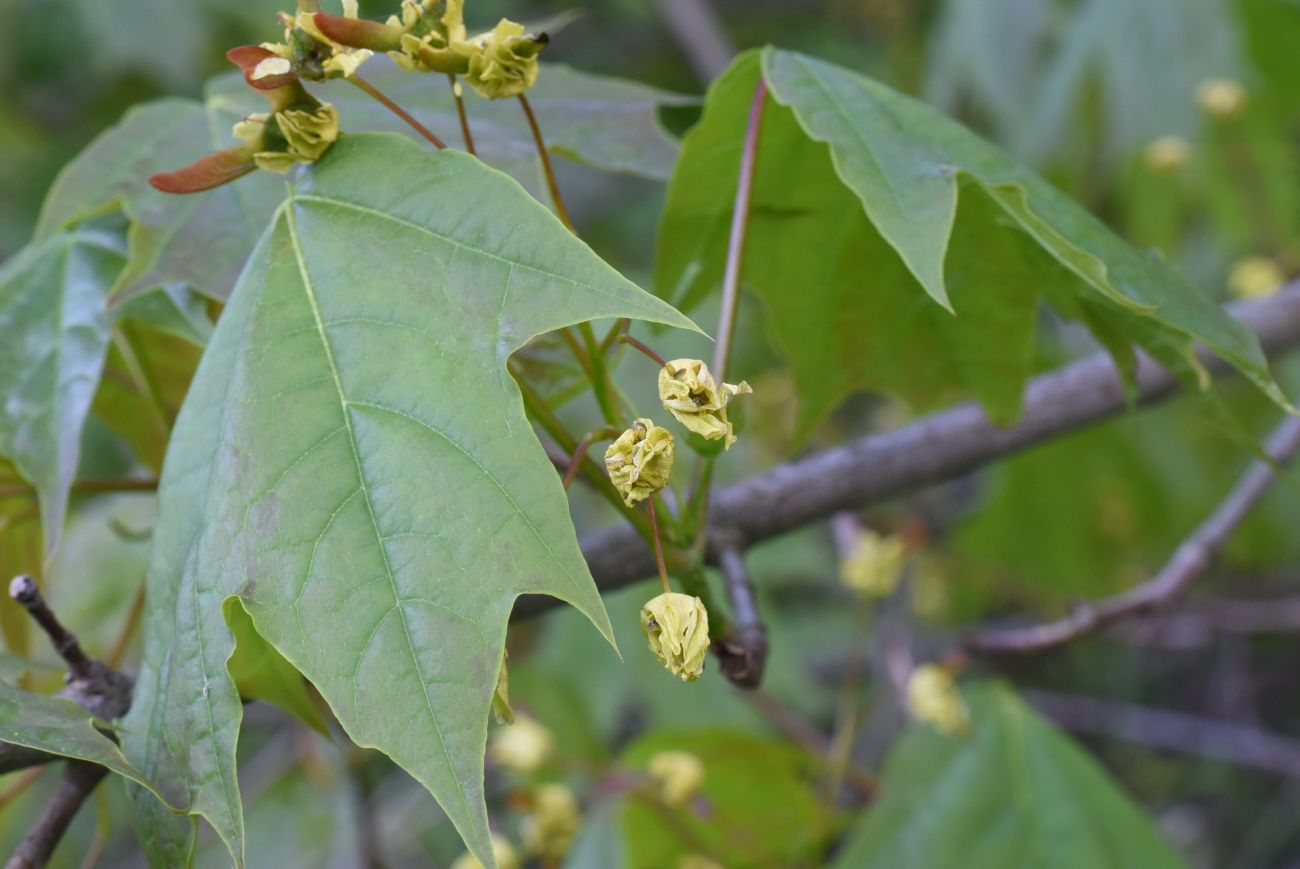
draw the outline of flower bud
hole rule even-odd
[[[641,612],[641,624],[647,636],[650,649],[670,672],[687,682],[693,682],[702,674],[709,643],[707,612],[700,598],[678,593],[667,592],[657,596],[645,604]]]
[[[1240,298],[1265,298],[1274,294],[1286,278],[1281,268],[1271,259],[1260,256],[1250,256],[1237,261],[1233,266],[1228,279],[1229,288],[1233,296]]]
[[[1192,151],[1191,146],[1184,138],[1170,135],[1158,138],[1150,142],[1144,151],[1143,159],[1148,169],[1159,173],[1173,173],[1183,168],[1190,160]]]
[[[492,851],[498,869],[520,869],[522,864],[517,853],[508,840],[497,834],[492,835]],[[451,869],[483,869],[481,862],[471,854],[467,853],[457,858],[451,865]]]
[[[951,735],[960,735],[969,729],[969,714],[965,703],[957,689],[952,675],[946,668],[933,664],[927,664],[914,669],[907,684],[907,697],[910,714],[917,720],[929,723],[941,731]]]
[[[547,784],[537,787],[532,796],[532,809],[523,821],[521,828],[524,846],[528,853],[541,856],[547,863],[558,863],[568,852],[581,827],[581,816],[576,798],[567,786],[560,784]]]
[[[1197,104],[1205,112],[1213,117],[1226,119],[1238,115],[1245,106],[1247,95],[1241,84],[1234,80],[1226,78],[1210,78],[1199,83],[1195,93]]]
[[[606,451],[604,461],[611,480],[629,507],[649,497],[666,486],[670,478],[675,454],[675,442],[671,433],[642,417],[614,441]]]
[[[536,81],[539,69],[538,56],[548,41],[546,36],[526,34],[523,25],[503,18],[492,31],[474,38],[470,43],[475,49],[469,56],[465,79],[481,97],[493,100],[516,96],[530,89]]]
[[[661,799],[668,805],[678,807],[686,805],[695,795],[703,783],[705,771],[703,763],[696,755],[682,751],[664,751],[651,756],[647,766],[647,772],[658,788]]]
[[[488,755],[493,762],[501,767],[523,773],[531,773],[540,768],[550,756],[553,746],[553,740],[549,730],[527,715],[517,715],[514,723],[497,731],[490,744]]]
[[[667,363],[661,368],[658,380],[659,396],[664,408],[689,430],[709,440],[723,439],[725,448],[729,448],[736,440],[725,408],[733,395],[753,393],[745,381],[735,385],[724,383],[719,388],[705,363],[697,359],[677,359]]]
[[[851,549],[840,564],[840,581],[848,588],[864,598],[873,599],[886,597],[894,591],[902,576],[906,554],[906,543],[900,535],[884,536],[865,528],[857,534]]]

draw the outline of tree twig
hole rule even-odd
[[[93,662],[84,652],[75,636],[68,632],[47,605],[34,579],[29,574],[16,576],[10,583],[9,591],[11,598],[21,605],[46,633],[56,651],[67,664],[70,674],[75,678],[87,678],[93,673]]]
[[[719,661],[720,668],[728,680],[742,688],[756,689],[762,681],[769,648],[766,628],[759,612],[754,587],[749,577],[742,551],[734,546],[725,546],[719,552],[718,565],[723,578],[731,610],[731,631],[715,640],[711,646]]]
[[[932,414],[890,432],[870,435],[773,469],[714,492],[710,510],[712,526],[738,535],[746,546],[813,523],[842,510],[864,507],[924,486],[956,478],[994,460],[1123,413],[1132,407],[1109,354],[1100,352],[1034,378],[1026,387],[1020,422],[1005,428],[994,425],[976,403],[969,402]],[[594,577],[603,591],[618,588],[654,574],[655,566],[649,549],[629,529],[613,527],[583,535],[582,548]],[[1257,333],[1266,353],[1279,353],[1300,344],[1300,281],[1268,299],[1231,306],[1229,310]],[[1148,357],[1139,353],[1136,375],[1136,405],[1151,405],[1178,392],[1176,379]],[[1201,357],[1209,371],[1220,375],[1231,370],[1220,358],[1204,352]],[[549,605],[539,597],[515,612],[535,612]]]
[[[6,865],[6,869],[40,869],[44,867],[81,806],[107,774],[107,769],[99,765],[81,761],[69,761],[57,788],[34,825],[28,831]]]
[[[1288,464],[1300,448],[1300,418],[1288,417],[1274,430],[1265,449],[1273,463],[1256,460],[1215,510],[1178,548],[1162,569],[1148,580],[1123,593],[1093,603],[1080,605],[1068,616],[1057,621],[1031,626],[983,630],[968,638],[964,645],[968,651],[979,654],[1028,654],[1055,648],[1128,618],[1148,612],[1177,598],[1203,573],[1234,531],[1279,475],[1279,468]]]

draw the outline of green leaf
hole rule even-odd
[[[1208,380],[1193,351],[1199,340],[1237,367],[1278,403],[1287,408],[1254,336],[1160,261],[1126,244],[1065,195],[953,121],[861,75],[797,54],[770,49],[761,54],[761,69],[773,97],[765,112],[742,279],[766,301],[774,333],[794,371],[801,398],[800,423],[804,434],[853,388],[876,388],[922,405],[963,394],[976,395],[999,423],[1013,422],[1030,362],[1032,331],[1040,298],[1089,327],[1126,372],[1132,369],[1130,342],[1142,346],[1191,386],[1204,387]],[[760,72],[759,54],[743,55],[710,91],[702,121],[687,135],[662,219],[655,278],[659,293],[687,310],[717,286],[721,277],[748,106]],[[926,294],[955,313],[924,303]]]
[[[386,135],[355,135],[339,141],[273,217],[217,327],[178,421],[162,479],[155,553],[149,576],[144,656],[126,750],[179,804],[210,821],[239,860],[244,827],[233,759],[241,705],[225,669],[234,640],[222,613],[224,601],[237,596],[258,633],[316,686],[354,742],[382,750],[430,789],[481,862],[491,860],[482,778],[487,721],[510,611],[520,593],[545,593],[573,603],[609,638],[610,625],[579,549],[560,481],[528,424],[505,358],[539,333],[593,318],[630,317],[691,328],[691,322],[615,273],[514,182],[459,151],[428,153],[408,140]]]
[[[225,607],[225,619],[235,639],[236,649],[226,665],[241,698],[262,700],[278,706],[322,734],[328,734],[328,726],[312,699],[301,674],[258,634],[245,608],[235,599],[229,599]]]
[[[995,684],[969,691],[974,731],[965,738],[949,737],[923,725],[910,730],[888,756],[881,786],[882,800],[868,809],[833,865],[839,869],[931,869],[935,867],[1047,869],[1092,869],[1096,867],[1151,869],[1185,864],[1108,776],[1072,742],[1030,710],[1010,690]]]
[[[0,396],[0,454],[13,460],[18,472],[38,489],[47,556],[59,538],[79,458],[82,429],[102,371],[109,338],[106,297],[124,262],[119,238],[109,231],[87,227],[55,234],[20,251],[0,271]]]
[[[267,218],[283,197],[284,179],[269,173],[257,173],[238,183],[202,193],[180,196],[156,191],[147,181],[156,172],[178,168],[228,144],[229,128],[214,97],[206,104],[190,100],[164,99],[131,109],[118,124],[103,133],[59,174],[45,201],[35,236],[40,241],[94,214],[119,205],[131,220],[129,235],[130,261],[114,288],[114,301],[126,300],[169,283],[180,283],[215,299],[225,299]]]
[[[114,309],[115,321],[132,320],[153,329],[183,339],[198,347],[204,346],[212,335],[213,323],[208,313],[208,301],[184,284],[171,283],[132,298]]]
[[[33,660],[6,652],[0,650],[0,682],[13,684],[29,673],[36,672],[47,672],[58,671],[57,667],[47,663]]]
[[[150,782],[123,755],[116,744],[96,727],[97,719],[89,712],[71,700],[64,697],[32,693],[0,681],[0,742],[27,747],[61,756],[95,763],[136,782],[162,799]]]

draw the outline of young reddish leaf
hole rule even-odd
[[[370,20],[350,18],[317,12],[314,18],[317,27],[324,36],[340,45],[377,51],[389,51],[399,49],[402,32],[401,28]]]
[[[212,189],[233,181],[251,172],[256,168],[248,147],[241,145],[203,156],[187,167],[169,172],[158,173],[150,177],[149,182],[154,188],[163,192],[178,194],[194,193]]]
[[[258,66],[264,61],[280,56],[259,45],[245,45],[233,48],[226,52],[226,57],[241,70],[245,80],[251,87],[261,90],[272,90],[289,84],[297,80],[297,75],[292,71],[280,74],[265,75],[254,79],[254,74]]]

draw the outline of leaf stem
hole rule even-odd
[[[459,83],[454,73],[448,73],[448,78],[456,105],[463,138],[468,154],[476,155],[476,149],[468,118],[463,96],[463,88]]]
[[[379,102],[409,125],[440,150],[446,147],[444,142],[407,112],[373,86],[358,76],[354,74],[346,79]]]
[[[738,305],[740,284],[750,208],[757,163],[757,153],[766,96],[766,83],[760,78],[753,97],[743,149],[733,210],[723,287],[723,297],[713,361],[713,373],[720,383],[724,379],[731,348]]]
[[[618,341],[633,347],[654,361],[661,367],[667,366],[667,362],[663,357],[639,340],[634,338],[628,334],[623,334],[618,337]]]
[[[556,214],[564,225],[571,231],[575,231],[573,223],[567,211],[560,193],[543,135],[530,103],[525,94],[519,93],[518,99],[530,127],[538,155],[540,159],[549,191]]]
[[[646,501],[653,543],[653,547],[660,580],[664,593],[668,593],[672,591],[665,562],[660,535],[659,527],[655,505],[656,496],[652,494]]]

